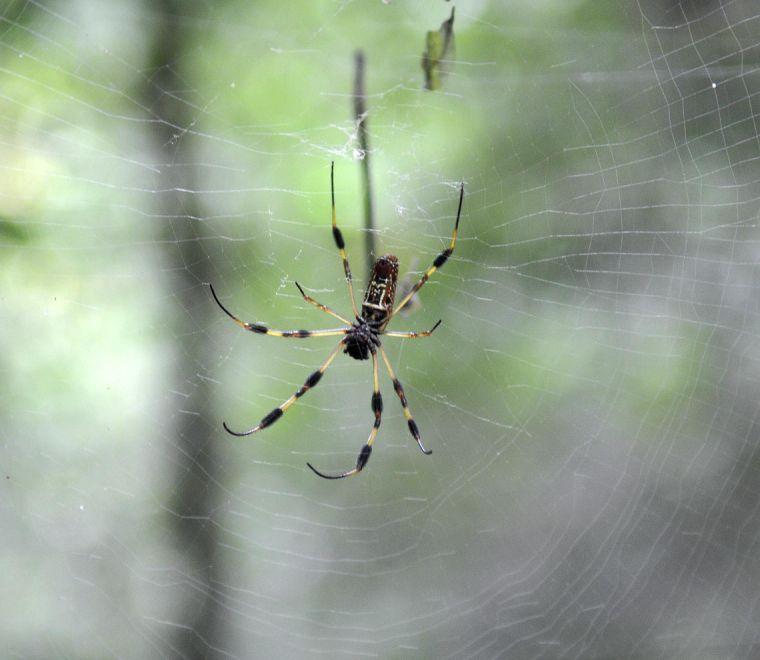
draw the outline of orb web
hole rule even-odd
[[[11,656],[188,657],[177,642],[184,634],[199,657],[755,657],[758,649],[757,242],[758,186],[757,7],[748,2],[610,4],[481,2],[456,8],[456,60],[438,93],[423,91],[420,63],[424,33],[449,15],[448,4],[429,1],[411,9],[395,3],[319,2],[296,10],[288,4],[230,2],[219,6],[12,2],[2,9],[0,243],[3,248],[4,427],[0,434],[6,591],[0,629]],[[370,367],[340,355],[319,383],[268,430],[244,441],[225,434],[220,422],[248,428],[292,394],[329,353],[335,338],[281,339],[245,333],[213,305],[206,283],[212,281],[223,303],[241,318],[283,329],[335,327],[337,321],[304,303],[294,283],[345,316],[352,310],[330,228],[329,166],[335,160],[338,217],[361,296],[367,270],[356,123],[351,115],[352,52],[365,50],[377,252],[395,254],[414,281],[448,243],[462,180],[466,193],[456,252],[421,291],[417,308],[393,320],[392,329],[424,330],[444,319],[432,338],[384,342],[432,457],[419,453],[381,363],[385,412],[371,461],[361,475],[337,484],[315,479],[305,461],[331,472],[351,467],[372,426]],[[187,433],[201,434],[204,444],[187,445]],[[187,509],[187,492],[197,495],[199,509]]]

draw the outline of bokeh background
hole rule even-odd
[[[450,15],[444,0],[194,1],[3,0],[0,4],[0,493],[0,656],[11,658],[354,658],[755,658],[760,656],[760,531],[758,215],[760,208],[760,6],[750,1],[476,0],[456,3],[454,61],[440,91],[425,91],[420,61],[426,35]],[[387,377],[383,376],[386,410],[373,458],[361,476],[340,482],[319,481],[305,466],[307,460],[330,472],[351,467],[371,425],[369,365],[340,357],[317,387],[265,433],[241,441],[223,432],[221,421],[246,428],[292,393],[329,352],[333,339],[287,340],[244,333],[212,303],[207,281],[240,317],[282,328],[334,327],[334,320],[302,302],[294,283],[345,314],[351,309],[329,228],[329,166],[335,160],[338,212],[360,291],[367,271],[358,139],[351,94],[356,48],[364,50],[377,251],[398,254],[403,271],[421,272],[449,240],[461,179],[467,191],[456,254],[422,291],[418,308],[392,326],[422,330],[444,319],[431,339],[386,341],[432,457],[423,456],[413,443]]]

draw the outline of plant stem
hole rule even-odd
[[[357,127],[357,135],[360,152],[362,157],[361,162],[365,232],[365,249],[370,274],[376,257],[375,246],[375,228],[370,169],[370,154],[368,138],[365,81],[365,59],[363,51],[359,50],[354,53],[355,71],[353,96],[354,114]]]

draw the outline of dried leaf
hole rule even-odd
[[[453,27],[456,8],[452,7],[451,16],[443,22],[438,31],[428,31],[426,35],[426,47],[422,57],[422,66],[425,77],[425,88],[431,90],[439,89],[443,78],[448,72],[450,68],[450,61],[455,52],[454,34]]]

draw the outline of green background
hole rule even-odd
[[[23,658],[267,657],[752,658],[760,651],[758,534],[758,216],[760,197],[757,43],[760,15],[752,2],[471,1],[456,6],[456,56],[439,92],[425,91],[420,63],[426,35],[448,17],[451,4],[441,1],[29,2],[0,2],[0,471],[0,656]],[[351,93],[355,48],[365,52],[377,250],[398,255],[402,272],[422,272],[449,240],[461,180],[467,190],[456,253],[421,292],[419,308],[390,327],[423,330],[444,319],[431,339],[386,341],[431,456],[423,456],[414,444],[389,381],[381,374],[386,408],[372,460],[360,476],[341,482],[319,481],[305,466],[307,459],[327,472],[350,468],[372,425],[370,365],[339,357],[318,386],[266,432],[241,441],[224,433],[220,422],[247,428],[290,395],[329,353],[333,339],[287,340],[244,333],[215,306],[204,283],[212,282],[224,303],[243,318],[284,329],[334,327],[336,321],[303,303],[293,282],[341,313],[350,314],[341,265],[330,234],[329,166],[335,160],[338,214],[360,294],[366,284],[360,167]]]

